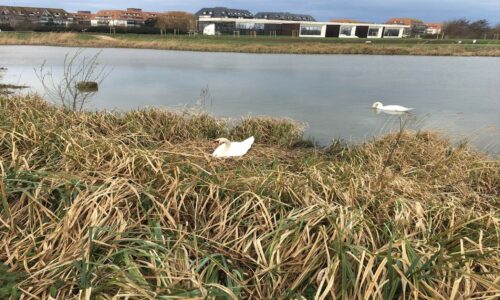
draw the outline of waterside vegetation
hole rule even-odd
[[[27,86],[22,85],[10,84],[2,83],[1,81],[3,77],[3,72],[7,70],[5,67],[0,66],[0,95],[4,94],[2,95],[13,93],[14,90],[18,90],[27,88]]]
[[[478,40],[475,45],[471,40],[463,40],[458,44],[459,40],[419,39],[386,39],[370,40],[368,45],[366,39],[317,39],[278,37],[279,38],[265,37],[252,38],[243,36],[239,38],[227,36],[210,37],[204,36],[169,35],[165,36],[133,34],[118,34],[114,35],[82,33],[50,33],[28,32],[1,32],[0,37],[0,45],[37,45],[83,47],[111,48],[132,48],[218,52],[312,54],[341,54],[408,55],[455,56],[500,56],[500,40]]]
[[[500,223],[500,162],[462,145],[455,146],[436,133],[400,131],[359,145],[348,146],[338,141],[325,148],[317,148],[302,140],[302,127],[292,121],[263,118],[247,118],[231,124],[201,112],[172,112],[154,109],[132,111],[127,113],[70,111],[54,106],[39,97],[0,96],[0,267],[0,295],[15,298],[19,296],[46,299],[216,299],[409,299],[465,299],[494,298],[500,289]],[[211,158],[212,138],[224,136],[236,140],[255,135],[256,142],[245,158],[225,160]]]

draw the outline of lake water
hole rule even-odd
[[[289,117],[308,124],[306,133],[322,143],[328,143],[331,139],[341,137],[351,141],[358,142],[393,129],[397,126],[398,117],[382,113],[377,114],[370,108],[373,102],[380,101],[386,104],[397,104],[414,108],[412,128],[442,130],[455,140],[469,139],[480,149],[500,154],[500,58],[432,57],[397,56],[335,55],[275,55],[189,52],[127,49],[103,49],[99,59],[111,72],[92,101],[91,108],[103,108],[121,111],[150,106],[172,108],[195,104],[203,88],[208,88],[210,94],[206,101],[206,109],[221,117],[261,116]],[[28,84],[35,91],[42,91],[33,69],[41,65],[45,60],[57,76],[61,73],[64,55],[76,49],[68,48],[29,46],[0,46],[0,66],[9,68],[3,80],[10,83]],[[98,49],[86,49],[86,55],[93,55]]]

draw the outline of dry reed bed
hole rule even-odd
[[[500,163],[473,151],[466,146],[452,147],[450,143],[433,133],[404,133],[395,149],[395,135],[390,135],[362,145],[349,147],[334,146],[322,149],[294,147],[301,139],[300,128],[286,120],[246,119],[230,129],[225,122],[203,114],[177,114],[157,110],[135,111],[127,114],[65,112],[37,98],[3,97],[0,101],[0,157],[1,161],[0,260],[10,270],[0,275],[18,284],[18,290],[11,287],[3,294],[26,299],[239,299],[407,299],[492,299],[500,292],[499,211]],[[214,146],[209,139],[222,135],[235,137],[255,134],[257,145],[242,159],[216,160],[208,156]]]
[[[416,55],[439,56],[489,56],[496,57],[500,56],[500,47],[496,45],[438,45],[416,44],[411,45],[361,44],[347,44],[310,42],[306,43],[295,43],[285,42],[274,44],[267,44],[257,40],[251,44],[245,43],[229,43],[221,41],[211,43],[194,39],[190,41],[185,39],[168,38],[151,41],[129,40],[121,38],[102,38],[98,35],[81,39],[77,33],[35,33],[22,37],[10,34],[6,35],[0,35],[0,45],[39,45],[108,48],[131,48],[152,49],[218,52],[262,53],[303,54],[362,54],[385,55]]]

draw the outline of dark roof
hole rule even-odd
[[[63,9],[52,8],[34,7],[29,7],[7,6],[0,6],[0,12],[2,12],[5,14],[9,13],[14,14],[22,14],[27,15],[31,14],[35,15],[39,15],[45,12],[47,12],[50,14],[55,15],[66,16],[69,14]]]
[[[215,7],[211,8],[203,8],[196,13],[197,16],[203,16],[215,18],[225,18],[223,17],[232,18],[253,18],[253,15],[248,10],[232,9],[224,7]]]
[[[303,21],[316,21],[312,16],[303,14],[294,14],[286,12],[260,12],[255,15],[256,20],[257,19],[261,19],[278,20],[284,20]]]

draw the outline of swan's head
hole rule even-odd
[[[224,138],[220,138],[213,140],[219,144],[224,144],[229,145],[230,143],[230,141],[228,139]]]
[[[373,102],[372,108],[376,108],[377,109],[382,107],[384,105],[380,102],[375,102],[374,104]]]

